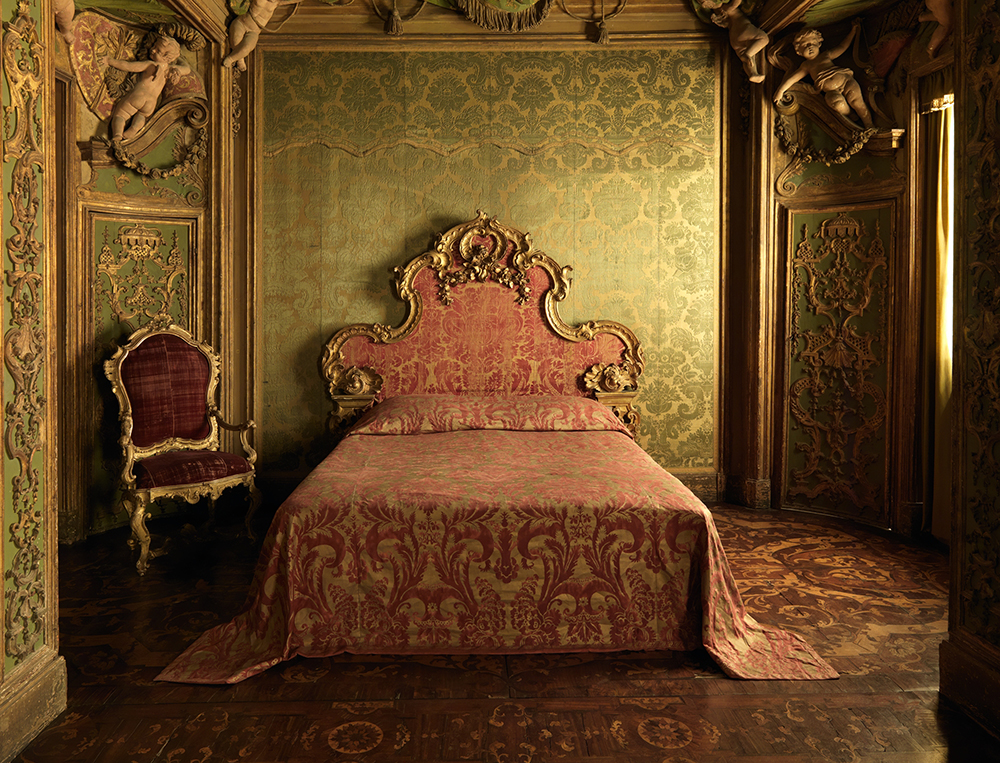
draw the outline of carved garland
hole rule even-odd
[[[193,165],[207,153],[208,135],[207,123],[208,119],[207,110],[200,106],[189,110],[185,117],[185,121],[197,130],[197,136],[192,144],[188,146],[183,157],[169,169],[154,168],[141,161],[136,155],[127,148],[123,140],[110,140],[111,151],[117,160],[125,167],[145,176],[155,179],[165,179],[186,173]]]
[[[788,117],[778,114],[775,118],[775,133],[778,138],[785,153],[789,155],[792,159],[802,163],[821,162],[827,166],[844,163],[863,149],[868,142],[877,132],[877,128],[869,128],[856,132],[843,144],[830,151],[802,145],[795,141],[790,135],[787,123]]]
[[[6,268],[8,319],[4,337],[4,362],[13,384],[5,397],[4,445],[7,458],[19,465],[10,482],[11,506],[16,519],[9,528],[9,539],[15,551],[4,580],[14,583],[12,589],[5,591],[5,653],[16,660],[31,654],[44,631],[46,616],[45,581],[42,571],[43,490],[37,461],[41,451],[46,404],[42,391],[46,340],[42,314],[43,268],[43,244],[37,237],[41,201],[38,193],[45,161],[38,142],[44,130],[41,120],[43,85],[41,72],[42,50],[35,21],[29,14],[28,2],[20,1],[14,21],[4,23],[2,58],[11,101],[4,106],[3,158],[11,168],[10,201],[12,234],[3,241],[10,261]]]

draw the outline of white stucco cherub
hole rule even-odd
[[[75,39],[73,30],[74,24],[75,8],[75,4],[74,0],[53,0],[53,4],[56,27],[67,44],[71,45]]]
[[[798,68],[787,75],[775,93],[774,102],[779,103],[790,86],[808,76],[818,90],[822,92],[828,105],[839,114],[849,118],[852,108],[867,129],[873,127],[873,121],[868,107],[864,100],[861,88],[852,70],[835,65],[834,59],[845,53],[860,27],[860,22],[855,20],[849,33],[840,44],[828,50],[821,50],[823,36],[817,29],[805,28],[796,33],[793,39],[793,48],[804,60]]]
[[[168,81],[175,81],[178,77],[190,73],[191,69],[186,65],[176,63],[180,57],[181,47],[177,40],[165,35],[159,35],[150,49],[148,60],[124,60],[105,58],[105,63],[123,71],[137,72],[138,76],[132,90],[116,102],[111,115],[110,133],[112,140],[128,140],[135,137],[155,110],[162,92]]]
[[[720,27],[728,29],[731,47],[743,63],[744,69],[751,82],[763,82],[764,76],[758,63],[758,56],[770,40],[765,32],[754,25],[740,8],[743,0],[699,0],[700,6],[711,13],[710,18],[713,23]]]
[[[238,70],[246,71],[245,57],[255,49],[261,33],[270,21],[277,7],[297,4],[302,0],[251,0],[247,13],[237,15],[230,24],[228,34],[230,46],[230,52],[222,59],[222,65],[226,67],[235,65]]]

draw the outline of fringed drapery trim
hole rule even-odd
[[[539,0],[530,7],[520,11],[510,12],[499,9],[489,4],[484,0],[457,0],[457,5],[469,20],[486,29],[493,32],[515,33],[531,29],[544,21],[548,14],[552,4],[552,0]]]

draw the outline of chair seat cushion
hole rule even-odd
[[[176,451],[161,454],[144,459],[136,463],[134,469],[137,487],[145,489],[177,485],[185,485],[207,482],[230,476],[242,474],[252,471],[252,467],[245,458],[228,452],[197,450],[195,451]]]

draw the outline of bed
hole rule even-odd
[[[319,657],[343,653],[391,655],[706,650],[729,677],[753,679],[826,679],[837,673],[799,636],[755,622],[743,606],[709,510],[692,492],[650,458],[634,440],[639,421],[634,402],[643,368],[641,345],[629,328],[610,320],[567,325],[557,309],[569,290],[571,272],[534,247],[528,235],[482,214],[437,236],[434,247],[393,272],[396,291],[408,308],[401,325],[357,324],[340,329],[324,346],[321,365],[333,403],[330,425],[343,439],[278,509],[264,541],[245,609],[231,621],[206,632],[162,672],[157,680],[197,683],[236,683],[294,656]]]

